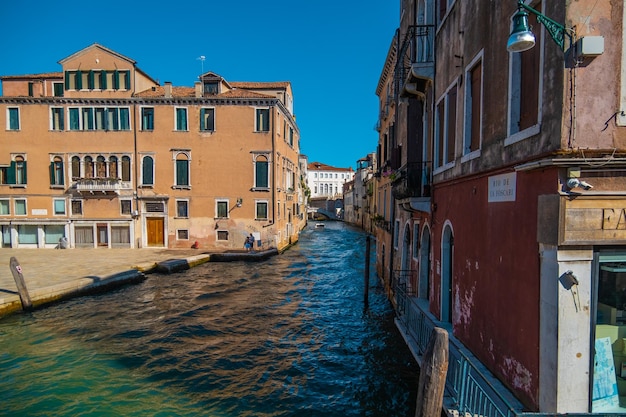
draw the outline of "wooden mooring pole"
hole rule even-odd
[[[442,412],[442,408],[448,364],[448,334],[446,330],[437,327],[432,330],[429,342],[423,357],[420,373],[417,397],[415,417],[427,417],[440,416]]]
[[[27,310],[27,311],[32,309],[32,303],[26,287],[25,281],[22,273],[22,269],[19,263],[15,257],[10,257],[10,268],[16,284],[21,302],[23,310]]]
[[[370,264],[370,257],[371,239],[368,233],[366,237],[365,260],[364,285],[364,308],[366,311],[369,307],[369,286]]]

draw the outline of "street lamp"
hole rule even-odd
[[[510,52],[522,52],[532,48],[535,44],[535,37],[529,27],[528,20],[528,11],[536,16],[538,22],[542,23],[552,38],[563,51],[564,49],[564,38],[568,36],[571,46],[572,42],[572,35],[569,34],[572,30],[540,13],[540,12],[525,4],[523,0],[518,0],[518,10],[513,19],[513,28],[507,43],[507,50]]]

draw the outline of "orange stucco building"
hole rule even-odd
[[[306,221],[298,161],[300,137],[293,110],[293,97],[290,82],[231,82],[212,72],[203,73],[192,87],[177,87],[168,82],[161,85],[138,68],[135,61],[96,43],[60,61],[63,71],[55,73],[1,77],[3,93],[0,99],[0,224],[2,247],[152,247],[188,248],[195,244],[201,249],[214,250],[242,249],[245,237],[254,234],[258,247],[275,247],[280,250],[295,242]]]

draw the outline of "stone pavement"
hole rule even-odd
[[[65,250],[45,249],[8,249],[0,249],[0,317],[21,310],[21,304],[15,281],[10,268],[10,259],[15,256],[21,267],[23,276],[32,302],[35,307],[109,284],[117,284],[145,278],[144,274],[153,271],[158,263],[172,259],[187,260],[190,265],[208,261],[210,256],[201,251],[190,249],[173,249],[153,248],[131,249],[69,249]]]

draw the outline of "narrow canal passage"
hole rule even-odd
[[[369,312],[363,312],[365,234],[341,223],[329,223],[325,229],[305,229],[299,243],[283,254],[261,263],[210,263],[174,275],[150,275],[145,282],[109,293],[75,299],[49,308],[0,320],[0,415],[31,416],[299,416],[414,416],[418,368],[393,323],[393,314],[371,267]]]

